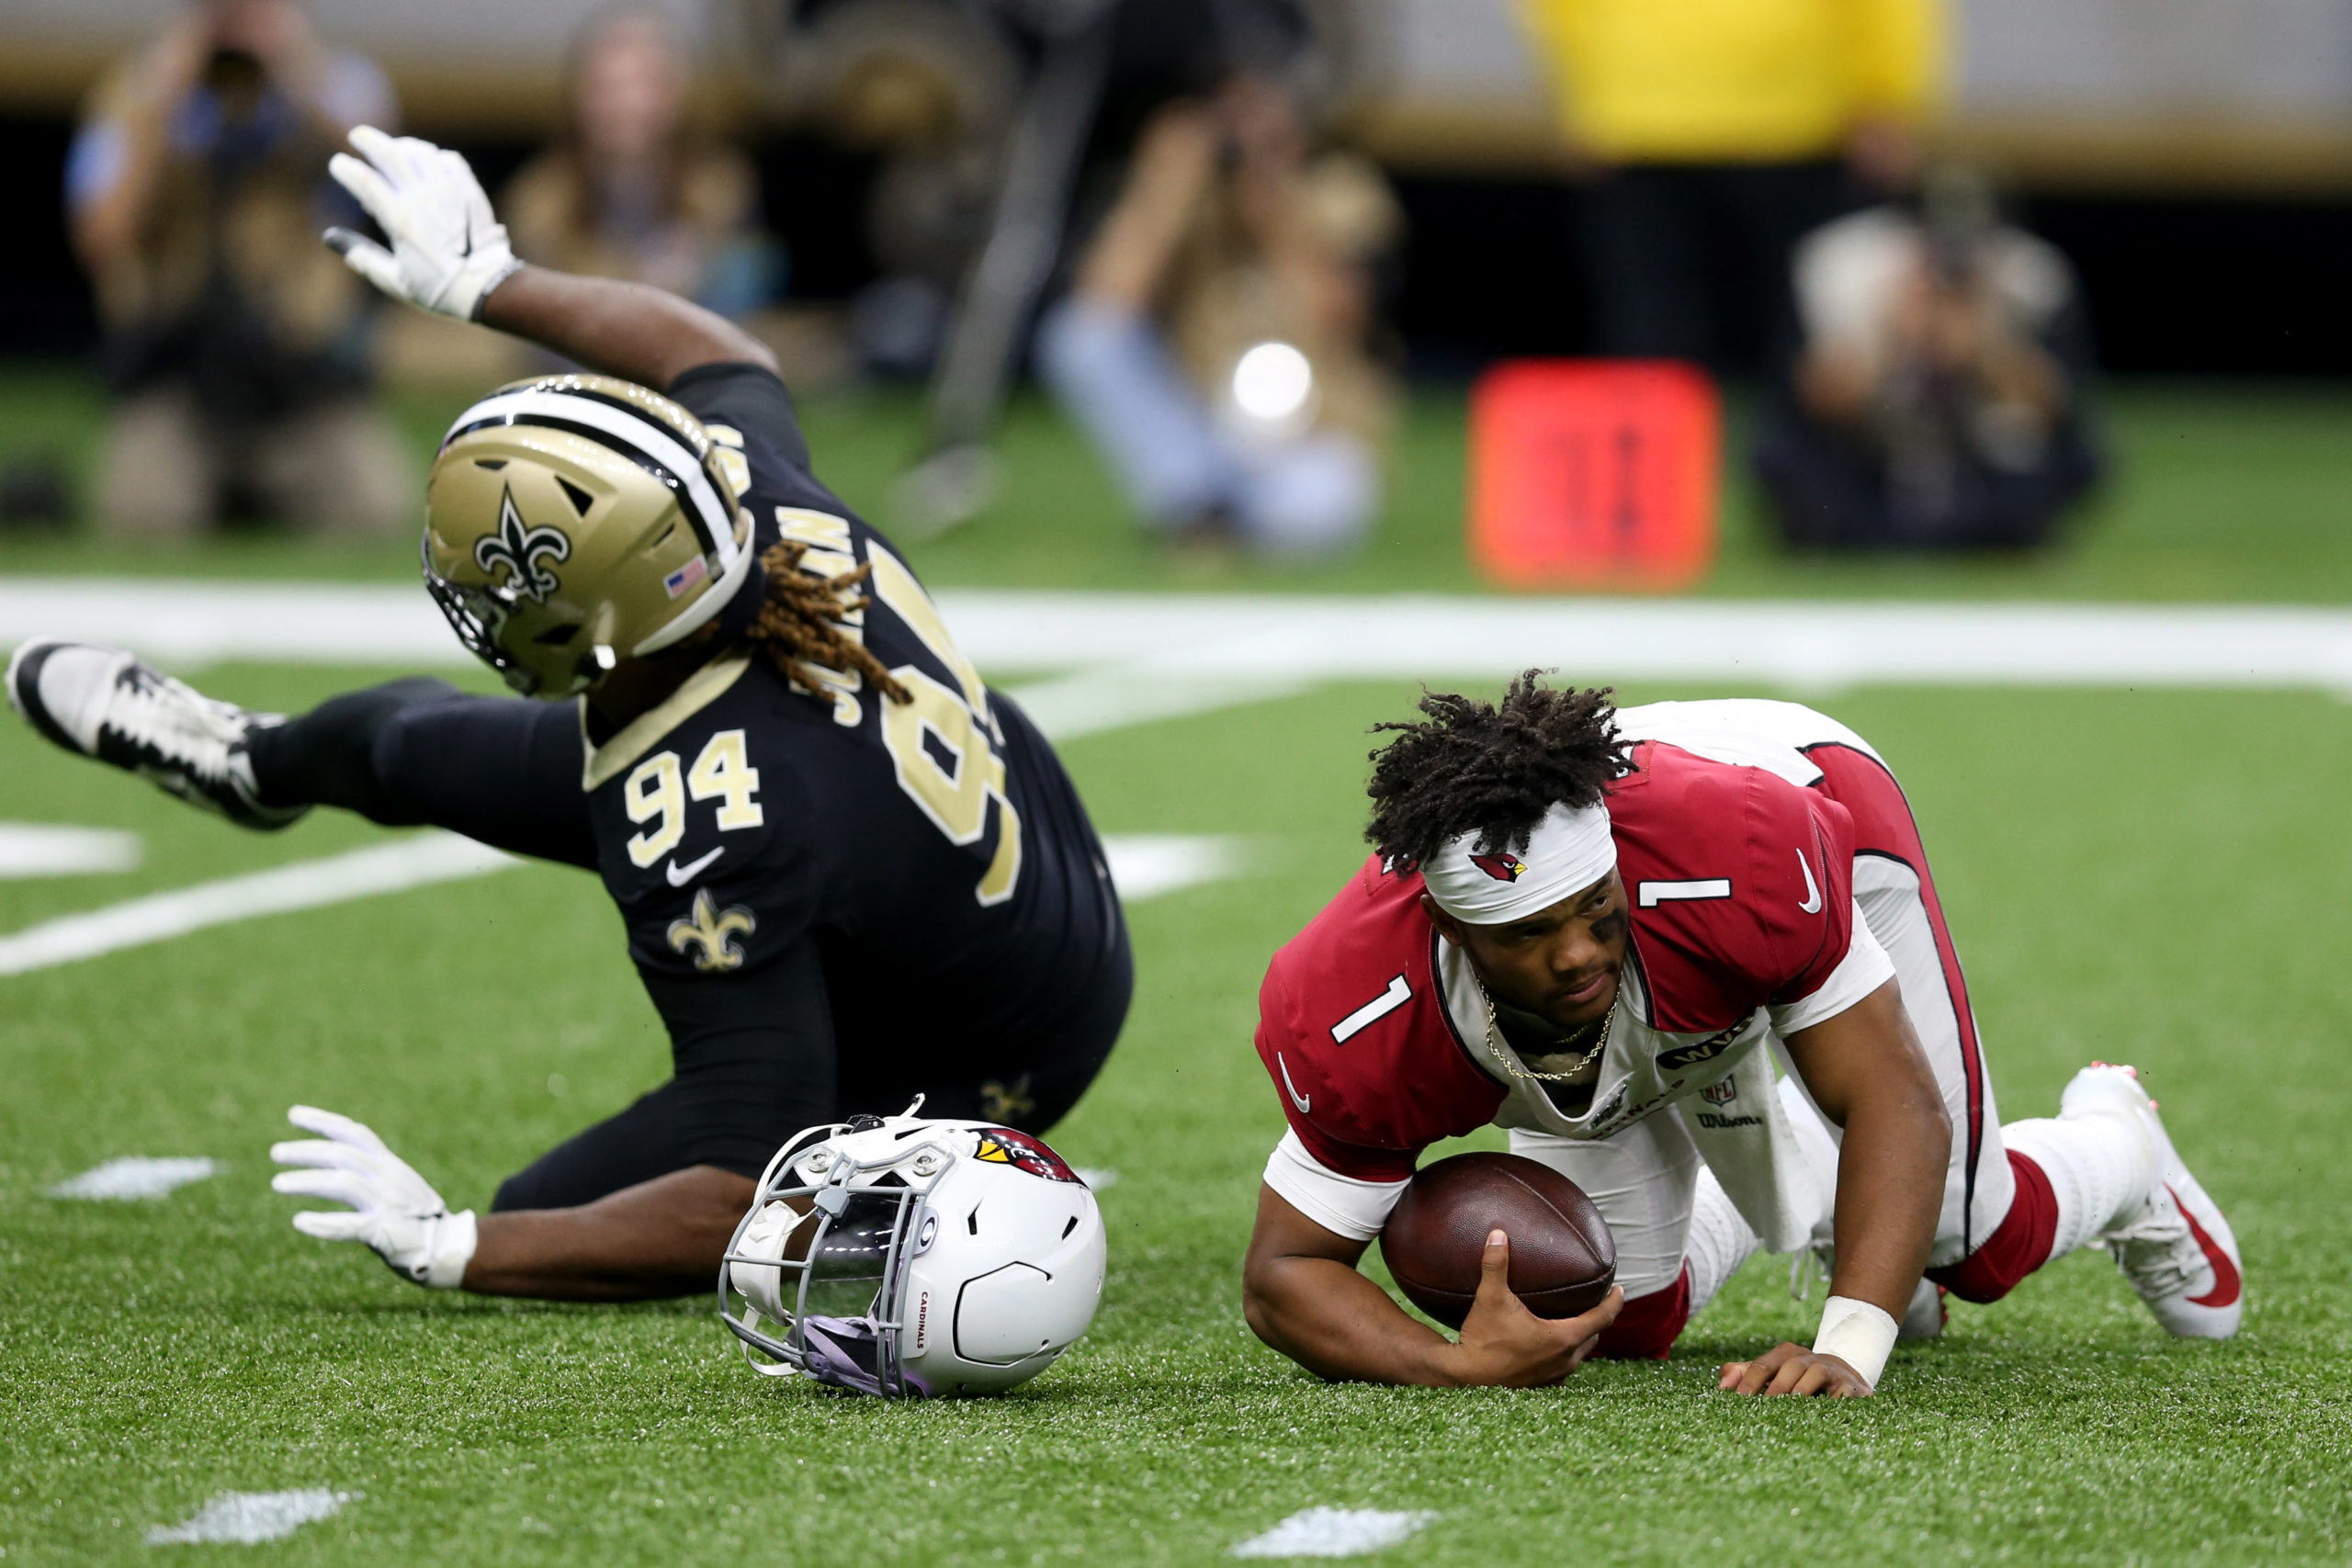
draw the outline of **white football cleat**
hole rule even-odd
[[[1949,1315],[1945,1299],[1945,1288],[1923,1278],[1915,1291],[1913,1297],[1898,1325],[1897,1340],[1907,1341],[1932,1339],[1940,1337],[1948,1324]]]
[[[2157,1176],[2150,1198],[2136,1211],[2106,1232],[2103,1240],[2126,1278],[2164,1327],[2176,1336],[2218,1339],[2233,1337],[2245,1310],[2241,1255],[2227,1219],[2180,1159],[2133,1067],[2096,1063],[2077,1074],[2062,1095],[2061,1119],[2087,1114],[2120,1115],[2133,1121],[2150,1140]]]
[[[56,638],[35,638],[18,647],[8,664],[4,682],[10,705],[47,739],[66,750],[136,773],[182,799],[252,829],[281,829],[303,815],[308,807],[277,807],[261,803],[246,747],[250,732],[284,722],[281,716],[254,713],[202,695],[122,650]]]

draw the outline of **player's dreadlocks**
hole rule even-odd
[[[1534,828],[1555,803],[1577,810],[1598,802],[1605,785],[1629,770],[1616,734],[1611,689],[1554,690],[1538,684],[1539,671],[1530,670],[1510,683],[1499,706],[1454,694],[1425,694],[1419,706],[1428,720],[1375,725],[1373,732],[1395,731],[1398,738],[1373,752],[1368,793],[1375,805],[1365,837],[1382,853],[1407,864],[1424,863],[1459,834],[1477,830],[1479,853],[1523,851]]]
[[[813,693],[828,689],[810,666],[857,674],[895,703],[908,703],[912,695],[862,643],[845,634],[840,617],[868,607],[871,597],[858,592],[871,570],[870,563],[829,578],[800,570],[799,563],[808,547],[804,542],[786,540],[767,547],[760,558],[765,576],[765,597],[745,636],[760,645],[783,674]]]

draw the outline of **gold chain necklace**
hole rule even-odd
[[[1605,1049],[1623,989],[1622,982],[1600,1024],[1598,1036],[1591,1047],[1567,1068],[1555,1071],[1540,1071],[1519,1065],[1516,1049],[1510,1047],[1500,1030],[1491,995],[1480,982],[1481,994],[1485,1002],[1489,1038],[1505,1047],[1507,1054],[1499,1063],[1510,1075],[1524,1080],[1546,1082],[1567,1082],[1578,1077],[1591,1066]]]

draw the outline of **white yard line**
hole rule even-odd
[[[361,1499],[365,1494],[315,1488],[264,1493],[221,1493],[209,1499],[201,1510],[178,1526],[152,1528],[145,1538],[149,1545],[215,1542],[254,1544],[282,1539],[306,1524],[331,1517],[347,1503]]]
[[[48,1189],[47,1196],[55,1199],[107,1201],[139,1201],[159,1199],[185,1186],[219,1175],[228,1168],[220,1161],[204,1157],[168,1157],[119,1156]]]
[[[512,858],[457,835],[435,831],[378,846],[140,897],[95,910],[53,919],[0,938],[0,977],[69,963],[261,916],[306,909],[493,872],[516,863]]]
[[[1295,1513],[1269,1530],[1234,1546],[1232,1555],[1247,1558],[1319,1557],[1329,1558],[1363,1555],[1399,1543],[1423,1529],[1438,1516],[1431,1511],[1390,1511],[1319,1506]]]
[[[1496,677],[1527,666],[1557,667],[1574,679],[1711,681],[1813,690],[1861,684],[2136,685],[2300,688],[2352,694],[2352,611],[2306,607],[2060,604],[1163,593],[949,589],[938,594],[948,623],[977,663],[990,671],[1136,671],[1175,687],[1235,683],[1246,701],[1274,684],[1355,678]],[[236,659],[321,665],[463,667],[469,662],[420,589],[400,585],[265,584],[152,580],[14,578],[0,581],[0,648],[41,632],[119,643],[179,666]]]
[[[1045,735],[1058,741],[1295,694],[1314,687],[1315,680],[1259,672],[1209,676],[1164,672],[1148,663],[1105,665],[1004,688]]]
[[[62,964],[262,916],[296,911],[492,873],[521,863],[514,858],[454,834],[434,831],[375,847],[173,890],[45,922],[0,938],[0,977]],[[1115,884],[1129,905],[1236,874],[1238,863],[1235,840],[1216,836],[1112,835],[1102,840]]]
[[[138,833],[119,830],[0,821],[0,881],[119,872],[133,869],[141,862],[142,844]]]

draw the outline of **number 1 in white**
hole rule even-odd
[[[1384,992],[1332,1026],[1330,1032],[1335,1043],[1342,1043],[1371,1024],[1403,1006],[1414,994],[1407,978],[1402,973],[1393,976]]]

